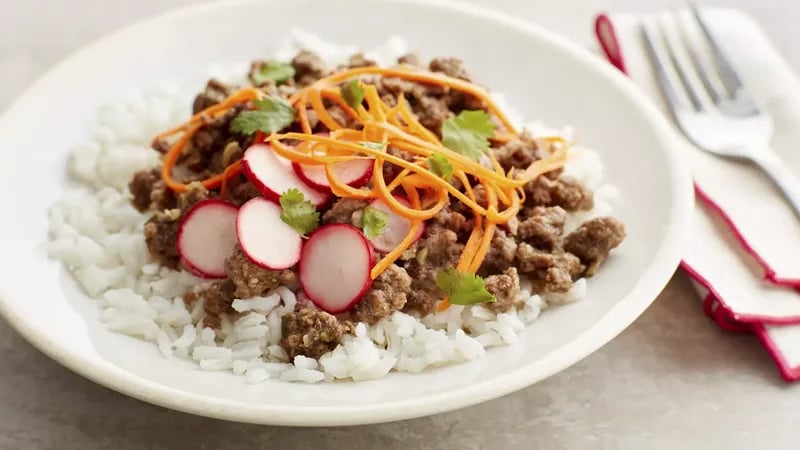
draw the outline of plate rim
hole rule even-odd
[[[10,301],[0,296],[0,313],[13,329],[37,349],[66,368],[102,386],[149,403],[191,414],[245,423],[298,426],[333,426],[381,423],[427,416],[470,406],[514,392],[543,380],[578,362],[598,350],[627,328],[649,307],[671,278],[679,263],[684,244],[688,241],[693,194],[690,175],[680,151],[674,151],[665,155],[671,177],[674,206],[671,212],[668,231],[646,273],[627,294],[596,323],[579,334],[558,351],[547,355],[545,369],[534,370],[531,364],[495,378],[454,390],[415,399],[365,406],[340,405],[335,408],[312,406],[234,405],[227,401],[179,390],[133,375],[117,366],[93,364],[27,324],[24,318],[16,315]],[[674,128],[657,108],[633,83],[595,55],[567,38],[536,24],[490,8],[451,0],[379,0],[388,3],[412,4],[419,8],[479,17],[484,20],[510,27],[568,53],[621,88],[651,124],[659,141],[678,147],[682,145]],[[41,84],[55,78],[76,60],[120,36],[161,21],[171,21],[183,16],[256,2],[260,0],[224,0],[183,6],[141,19],[116,30],[102,35],[61,59],[33,81],[0,116],[0,127],[28,97],[33,96]]]

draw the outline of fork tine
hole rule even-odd
[[[646,25],[641,22],[640,29],[648,56],[656,75],[656,78],[667,101],[669,107],[675,112],[688,108],[684,100],[679,93],[678,89],[669,76],[669,68],[673,66],[672,62],[661,54],[657,49],[654,38]],[[690,96],[691,107],[697,111],[698,106]]]
[[[695,111],[699,111],[703,109],[703,104],[698,91],[699,87],[696,87],[690,80],[690,75],[686,67],[687,63],[681,61],[679,57],[680,49],[679,44],[672,39],[664,21],[660,20],[658,23],[661,36],[669,58],[675,71],[689,98]]]
[[[680,40],[687,52],[690,61],[694,68],[694,70],[714,104],[719,105],[727,95],[725,91],[725,86],[719,87],[718,84],[713,82],[709,75],[715,72],[715,69],[709,65],[707,58],[702,57],[697,49],[698,45],[693,45],[692,38],[685,22],[678,17]]]
[[[713,36],[708,27],[696,2],[689,2],[689,8],[701,31],[708,43],[713,58],[718,70],[718,74],[722,82],[728,90],[730,94],[734,94],[744,86],[739,77],[728,60],[724,55],[717,41]]]

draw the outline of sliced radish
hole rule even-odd
[[[222,278],[226,276],[224,269],[225,260],[232,254],[236,241],[236,226],[237,208],[233,204],[217,199],[210,199],[199,202],[186,212],[180,222],[177,238],[177,248],[183,263],[188,269],[200,277],[209,278]]]
[[[366,184],[371,177],[374,159],[358,159],[356,160],[346,161],[334,164],[333,169],[335,176],[342,182],[352,187],[360,187]],[[294,162],[292,166],[297,175],[309,186],[322,192],[328,192],[330,189],[330,184],[327,177],[325,166],[321,165],[302,165]]]
[[[374,263],[373,254],[366,239],[360,230],[348,224],[331,224],[320,227],[313,233],[303,247],[299,267],[299,279],[305,294],[317,307],[331,314],[339,313],[347,310],[360,300],[371,285],[370,271]]]
[[[240,207],[236,221],[236,234],[243,251],[252,262],[266,269],[277,270],[289,268],[296,264],[300,258],[302,243],[302,238],[295,230],[280,219],[281,207],[273,202],[257,196]]]
[[[396,248],[402,241],[408,233],[411,227],[411,220],[403,217],[393,212],[381,199],[377,199],[371,202],[369,206],[384,212],[388,215],[386,226],[383,233],[369,240],[376,249],[381,252],[389,252]],[[415,241],[421,237],[425,229],[425,222],[423,221],[416,234]],[[398,201],[406,206],[411,206],[405,198],[398,196],[394,196]]]
[[[283,193],[292,188],[298,189],[312,204],[318,207],[326,203],[330,198],[330,194],[320,192],[309,187],[295,174],[290,165],[284,158],[279,157],[267,144],[256,144],[246,150],[242,159],[243,170],[249,181],[266,197],[277,202]]]

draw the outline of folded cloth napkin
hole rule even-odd
[[[680,267],[693,278],[703,301],[703,311],[725,330],[755,333],[776,362],[783,378],[790,382],[800,378],[800,222],[769,179],[753,166],[716,157],[698,149],[686,141],[685,146],[674,150],[685,153],[695,182],[696,201],[691,236]],[[741,12],[725,9],[703,9],[703,16],[745,84],[774,118],[775,130],[772,146],[790,168],[800,175],[800,99],[800,82],[754,20]],[[601,14],[596,17],[595,28],[596,36],[607,59],[639,85],[641,89],[667,112],[643,44],[640,24],[653,26],[657,23],[673,36],[677,35],[679,27],[696,33],[696,25],[686,11],[651,15]]]

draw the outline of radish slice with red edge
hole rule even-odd
[[[236,241],[236,226],[237,208],[232,204],[218,199],[202,200],[196,204],[185,213],[180,222],[177,237],[177,249],[183,263],[192,273],[204,278],[222,278],[226,276],[224,268],[225,260],[232,254]]]
[[[352,187],[358,188],[366,184],[371,178],[374,159],[359,159],[337,163],[333,165],[333,172],[340,181]],[[330,189],[330,183],[328,179],[324,165],[304,165],[297,163],[293,163],[292,166],[296,174],[309,186],[322,192],[328,192]]]
[[[378,252],[389,252],[395,249],[402,241],[409,232],[411,228],[411,220],[401,216],[392,211],[382,200],[378,199],[372,201],[368,206],[387,213],[387,223],[383,233],[369,240]],[[425,229],[425,222],[423,221],[416,234],[414,241],[418,240],[422,235]],[[410,207],[410,203],[404,197],[398,196],[394,196],[396,200],[404,205]]]
[[[243,155],[242,162],[243,172],[251,183],[267,198],[277,202],[282,194],[292,188],[298,189],[303,195],[305,199],[310,201],[316,208],[325,204],[330,198],[330,194],[320,192],[311,188],[300,179],[294,172],[289,162],[275,153],[267,144],[257,144],[248,148]]]
[[[299,261],[302,244],[302,238],[295,230],[281,220],[281,207],[273,202],[259,197],[250,200],[240,207],[236,221],[236,232],[240,246],[245,254],[254,264],[269,270],[282,270],[293,266]]]
[[[369,244],[359,229],[347,224],[329,224],[319,228],[312,233],[303,247],[299,265],[299,279],[304,293],[317,307],[331,314],[336,314],[348,310],[362,298],[371,285],[370,272],[374,264],[374,258]]]

